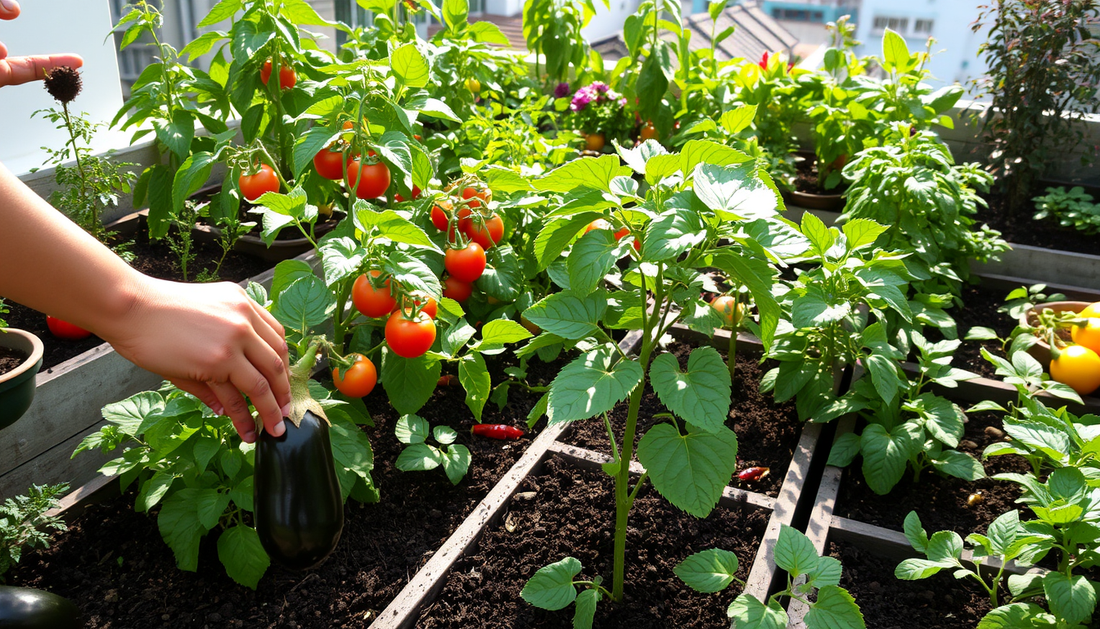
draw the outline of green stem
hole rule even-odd
[[[92,235],[98,239],[101,226],[99,219],[97,204],[94,199],[89,198],[87,191],[87,178],[77,145],[77,140],[73,127],[67,103],[62,103],[63,115],[66,127],[69,132],[74,156],[80,176],[81,182],[80,186],[81,192],[81,198],[88,202],[92,213],[92,219],[91,223]]]

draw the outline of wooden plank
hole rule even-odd
[[[1061,283],[1049,282],[1041,282],[1048,286],[1047,294],[1062,293],[1070,300],[1095,302],[1100,300],[1100,289],[1089,288]],[[1007,294],[1011,290],[1024,286],[1029,286],[1037,282],[1026,278],[981,272],[977,275],[981,278],[983,287],[1002,290]]]
[[[25,493],[32,484],[56,484],[66,482],[73,486],[83,485],[95,479],[101,466],[108,461],[117,457],[118,453],[104,454],[98,451],[84,453],[73,459],[72,454],[86,435],[94,432],[107,422],[102,422],[88,428],[57,444],[51,448],[0,476],[0,501],[6,498]]]
[[[523,455],[463,522],[455,532],[418,572],[370,626],[371,629],[407,629],[415,625],[420,608],[435,596],[445,583],[445,577],[453,566],[478,540],[488,525],[498,518],[524,479],[530,474],[535,473],[547,455],[556,439],[568,428],[568,424],[563,423],[547,427],[531,444]]]
[[[1018,402],[1018,393],[1015,387],[1000,380],[982,377],[959,382],[957,387],[951,388],[933,385],[933,391],[956,402],[964,402],[975,403],[988,400],[1004,405]],[[1034,394],[1055,407],[1067,406],[1073,414],[1100,413],[1100,398],[1089,396],[1082,396],[1083,405],[1058,398],[1046,392],[1039,392]],[[905,362],[901,366],[908,376],[919,375],[919,367],[914,363]]]
[[[1025,245],[1012,244],[1010,250],[1000,254],[1001,261],[981,264],[975,262],[971,264],[971,269],[977,273],[1026,278],[1025,284],[1042,283],[1061,283],[1066,277],[1068,272],[1072,273],[1073,281],[1076,286],[1090,290],[1100,290],[1100,255],[1093,255],[1049,249]]]

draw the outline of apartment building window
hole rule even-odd
[[[773,17],[779,20],[796,21],[804,21],[824,23],[824,16],[822,11],[815,11],[781,8],[775,8],[773,11]]]
[[[932,32],[934,24],[934,20],[928,19],[917,19],[914,24],[914,34],[930,35]]]
[[[880,16],[875,16],[873,22],[873,31],[880,34],[888,28],[901,34],[905,34],[908,29],[909,18],[903,17]]]

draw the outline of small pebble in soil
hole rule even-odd
[[[959,449],[966,450],[975,450],[979,447],[978,444],[970,440],[963,440],[959,442]]]
[[[993,426],[987,426],[984,430],[986,436],[993,440],[1002,440],[1005,436],[1005,432]]]

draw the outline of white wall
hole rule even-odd
[[[69,106],[77,111],[86,112],[95,120],[109,123],[121,105],[122,99],[113,38],[105,38],[112,28],[107,0],[21,0],[21,17],[13,21],[0,21],[0,40],[8,47],[10,56],[56,53],[78,53],[84,58],[83,79],[83,93]],[[40,81],[20,86],[0,88],[0,161],[17,174],[41,165],[45,156],[40,147],[47,145],[58,148],[68,137],[43,118],[30,118],[35,110],[52,107],[57,103],[48,95]],[[97,140],[97,149],[102,150],[119,144],[118,134],[103,133]]]
[[[640,4],[640,0],[610,0],[610,10],[604,7],[603,3],[598,1],[595,4],[597,8],[597,13],[582,31],[583,37],[590,42],[598,41],[614,35],[622,30],[626,18],[635,12]]]
[[[881,55],[882,32],[873,30],[874,16],[908,17],[907,31],[901,33],[906,39],[911,51],[925,50],[928,34],[914,32],[915,21],[919,19],[930,19],[935,21],[931,35],[937,40],[932,48],[933,56],[929,67],[935,80],[929,82],[939,85],[959,82],[965,85],[968,80],[983,75],[986,67],[977,54],[979,44],[985,40],[985,31],[973,33],[970,26],[979,15],[978,1],[955,2],[951,0],[864,0],[859,11],[856,39],[864,43],[857,52],[862,55],[869,54]]]
[[[485,14],[509,16],[521,15],[523,10],[523,0],[485,0],[484,9]]]

